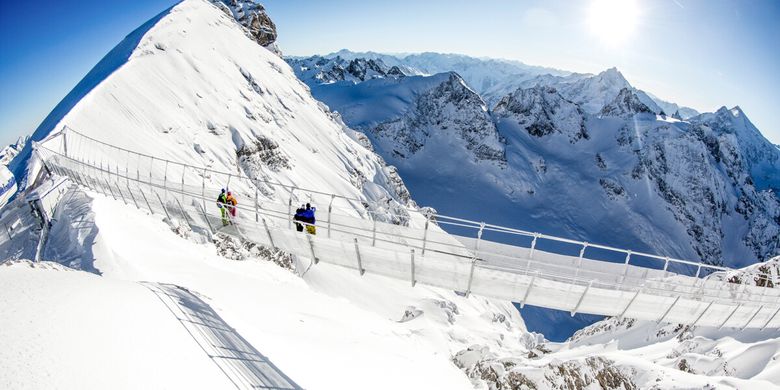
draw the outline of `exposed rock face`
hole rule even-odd
[[[497,132],[483,101],[456,73],[450,73],[444,81],[433,88],[419,93],[407,112],[400,118],[381,123],[370,130],[375,136],[394,142],[393,153],[396,157],[407,158],[416,153],[425,146],[431,136],[435,133],[442,137],[452,139],[461,144],[472,154],[475,161],[491,161],[501,165],[505,163],[505,155],[503,141]]]
[[[475,385],[493,390],[548,389],[580,389],[591,388],[632,390],[638,387],[631,379],[635,374],[632,369],[627,369],[616,365],[614,361],[598,356],[588,357],[584,359],[574,359],[566,361],[554,360],[540,369],[526,358],[500,358],[490,351],[488,347],[475,345],[459,352],[452,359],[454,364],[463,370]]]
[[[250,37],[260,45],[267,48],[281,56],[281,52],[276,45],[277,33],[276,26],[266,12],[264,6],[252,0],[210,0],[216,5],[246,28]]]
[[[603,107],[599,113],[600,116],[615,117],[620,117],[625,118],[630,117],[636,114],[653,114],[656,112],[653,110],[640,100],[638,96],[629,88],[622,88],[615,100]]]
[[[566,134],[572,143],[589,138],[585,123],[586,114],[578,105],[562,97],[555,88],[539,86],[527,89],[520,89],[502,99],[494,109],[494,115],[501,118],[507,118],[511,117],[517,120],[518,124],[527,130],[530,135],[541,137],[555,133]]]

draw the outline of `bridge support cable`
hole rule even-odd
[[[327,193],[328,211],[327,234],[314,236],[289,229],[292,222],[292,203],[297,187],[281,186],[290,192],[286,204],[260,200],[259,186],[255,184],[255,202],[237,206],[241,212],[236,220],[236,229],[222,231],[299,256],[311,256],[313,265],[321,261],[366,272],[407,280],[414,286],[417,282],[472,294],[516,301],[522,308],[526,304],[593,314],[614,315],[617,311],[612,301],[630,299],[621,307],[619,316],[664,322],[674,312],[673,320],[705,326],[725,326],[736,316],[736,312],[749,310],[752,315],[745,327],[772,326],[780,305],[780,291],[768,287],[770,278],[761,278],[767,283],[761,287],[742,285],[735,291],[732,284],[720,279],[701,279],[676,273],[671,263],[697,267],[696,274],[707,277],[726,268],[651,255],[439,215],[426,214],[417,227],[384,223],[372,213],[369,221],[359,214],[336,214],[335,200],[346,198]],[[204,168],[195,168],[152,157],[148,176],[140,171],[145,162],[139,157],[134,178],[128,163],[120,170],[118,164],[107,163],[98,155],[99,164],[87,163],[41,147],[43,160],[55,173],[73,178],[77,183],[112,197],[139,208],[141,197],[152,215],[162,212],[170,220],[178,213],[191,228],[201,227],[216,232],[207,209],[207,176],[216,174]],[[484,230],[531,237],[530,247],[508,245],[483,239]],[[549,240],[582,246],[577,257],[539,250],[538,240]],[[622,264],[588,259],[585,254],[590,247],[627,254]],[[458,237],[441,231],[440,224],[450,224],[477,230],[476,238]],[[663,261],[663,269],[641,267],[631,260],[634,255]],[[163,180],[156,179],[152,171],[156,162],[168,165]],[[170,192],[174,199],[169,208],[159,191]],[[670,306],[659,307],[653,300],[674,298]],[[199,175],[200,185],[188,186],[186,177]],[[708,306],[701,312],[689,310],[698,302]],[[371,241],[371,246],[360,247],[359,240]],[[111,182],[126,184],[127,195],[117,184]],[[346,249],[344,243],[355,245],[352,251]],[[639,289],[625,289],[630,285],[642,285]],[[582,294],[571,294],[575,285]],[[154,192],[154,198],[146,197],[145,192]],[[538,288],[544,290],[544,294],[532,293]],[[527,282],[526,289],[517,288]],[[150,191],[140,191],[141,185]],[[132,182],[139,186],[135,191]]]

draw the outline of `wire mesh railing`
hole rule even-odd
[[[587,257],[587,248],[623,251],[618,249],[440,215],[418,216],[417,224],[413,219],[416,213],[410,213],[409,225],[399,225],[367,218],[368,214],[340,208],[329,208],[326,216],[315,224],[320,233],[313,236],[296,232],[293,226],[291,205],[272,198],[255,197],[252,202],[236,205],[235,224],[223,227],[221,214],[206,193],[217,189],[206,186],[204,178],[199,186],[157,177],[153,173],[118,169],[117,164],[84,162],[51,149],[47,144],[37,146],[38,153],[54,173],[70,177],[79,184],[150,212],[186,222],[194,229],[232,234],[257,243],[282,249],[294,254],[364,271],[469,293],[577,312],[710,325],[764,327],[776,326],[780,295],[777,289],[725,282],[720,278],[701,278],[728,269],[628,251],[624,262],[616,263],[594,260]],[[528,237],[531,241],[527,247],[486,240],[481,235],[487,231]],[[538,240],[550,240],[580,247],[578,255],[570,256],[539,249]],[[473,237],[458,236],[447,233],[438,227],[447,222],[475,228],[478,233]],[[631,263],[631,258],[646,255],[662,263],[663,267],[642,267]],[[670,263],[694,267],[695,274],[687,275],[671,270]],[[365,200],[355,199],[361,207]]]

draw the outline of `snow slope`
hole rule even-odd
[[[84,81],[95,86],[79,101],[71,104],[81,86],[68,96],[32,138],[37,139],[66,126],[93,138],[148,155],[224,172],[242,172],[245,176],[389,204],[401,213],[410,199],[401,196],[405,191],[397,176],[380,158],[351,137],[355,135],[314,99],[283,60],[248,37],[243,27],[216,6],[204,1],[187,1],[154,19],[132,34],[107,56]],[[73,153],[95,161],[109,161],[133,172],[140,161],[107,150],[89,150],[75,140],[69,147]],[[252,184],[232,181],[226,175],[206,178],[210,186],[231,187],[239,196],[239,202],[255,192]],[[267,187],[261,192],[271,199],[287,201],[287,191],[277,187]],[[190,183],[199,183],[202,178],[198,171],[188,171],[183,179]],[[159,159],[153,168],[162,178],[167,168]],[[26,156],[21,155],[12,163],[19,171],[26,162]],[[112,73],[96,71],[109,68],[107,64],[116,65]],[[263,158],[274,155],[274,164]],[[72,107],[67,113],[57,114],[66,107]]]

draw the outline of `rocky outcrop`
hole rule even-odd
[[[276,53],[281,57],[281,52],[275,43],[278,35],[275,24],[268,15],[263,5],[259,4],[252,0],[210,0],[214,4],[236,20],[240,25],[246,28],[248,36],[262,46]]]
[[[542,137],[556,133],[567,135],[571,144],[583,139],[589,138],[585,122],[586,114],[578,105],[562,97],[555,88],[538,86],[527,89],[519,89],[501,100],[494,109],[494,115],[499,118],[510,118],[515,121],[531,135],[537,137]]]
[[[612,102],[604,106],[599,113],[600,116],[605,117],[616,117],[627,118],[637,114],[655,114],[655,111],[642,102],[635,92],[628,88],[623,88]]]

